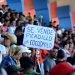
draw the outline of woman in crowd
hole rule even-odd
[[[12,66],[13,65],[17,67],[21,67],[20,66],[19,60],[22,55],[22,53],[19,47],[17,46],[11,46],[10,50],[9,50],[8,54],[2,61],[1,65],[5,68],[9,67],[7,66]]]

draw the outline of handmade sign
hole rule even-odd
[[[43,49],[50,50],[54,47],[55,33],[54,29],[52,28],[45,27],[33,25],[27,25],[25,28],[24,36],[23,43],[25,46],[33,48]]]

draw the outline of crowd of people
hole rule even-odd
[[[33,18],[32,19],[31,14],[32,13],[28,12],[28,16],[26,16],[21,12],[17,12],[14,10],[10,9],[8,5],[2,5],[2,8],[0,8],[0,75],[75,75],[75,32],[71,30],[73,29],[67,30],[63,28],[61,30],[60,25],[56,25],[56,21],[50,21],[48,25],[44,22],[43,17],[43,16],[38,17],[38,19],[36,15],[35,14]],[[41,50],[34,48],[29,48],[23,45],[23,40],[25,27],[30,24],[35,25],[39,26],[38,25],[46,27],[53,28],[55,30],[56,34],[54,45],[54,48],[51,50],[39,49]]]

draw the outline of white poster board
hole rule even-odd
[[[49,50],[53,48],[54,47],[55,33],[54,29],[52,28],[45,27],[33,25],[29,25],[25,27],[24,37],[23,41],[23,45],[24,45],[28,47],[42,49]]]

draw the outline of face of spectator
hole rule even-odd
[[[66,38],[65,36],[63,40],[66,41],[68,39],[67,35]]]
[[[74,45],[75,44],[70,44],[70,49],[73,49]]]
[[[21,20],[24,20],[24,16],[22,14],[21,16]]]
[[[64,32],[67,34],[65,35],[68,35],[68,31]]]
[[[16,25],[16,22],[14,21],[12,21],[11,25],[14,26]]]
[[[72,44],[73,40],[71,39],[69,39]]]
[[[21,24],[20,20],[19,22],[18,20],[16,23],[17,26],[20,26]]]
[[[66,44],[64,48],[67,50],[69,49],[69,44]]]
[[[19,18],[19,14],[16,14],[16,18]]]
[[[56,25],[56,21],[52,22],[52,24],[55,28]]]
[[[57,56],[58,50],[57,49],[53,49],[52,56],[54,58],[58,57]]]
[[[10,13],[8,11],[7,16],[10,17]]]
[[[9,26],[10,25],[10,21],[8,21],[4,23],[6,24],[4,25]]]
[[[4,39],[4,44],[6,47],[10,47],[11,43],[12,42],[8,39]]]
[[[18,60],[22,57],[22,53],[20,52],[19,52],[14,56],[16,60]]]
[[[15,20],[16,16],[13,12],[12,16]]]
[[[69,50],[72,54],[74,46],[73,44],[70,44]]]
[[[10,18],[8,16],[4,19],[9,20]]]
[[[29,53],[25,52],[23,52],[22,55],[24,57],[29,57],[31,55]]]
[[[5,6],[5,10],[4,8],[5,12],[8,12],[8,9],[10,8],[6,7]]]
[[[17,30],[17,35],[20,36],[24,33],[20,30],[18,32]]]

